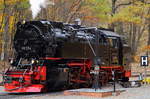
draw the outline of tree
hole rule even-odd
[[[27,0],[19,1],[21,0],[3,0],[0,4],[0,5],[4,5],[0,8],[3,8],[0,10],[3,10],[2,14],[1,29],[2,30],[4,31],[1,31],[2,37],[2,43],[1,41],[2,45],[1,56],[1,60],[5,60],[8,59],[12,46],[12,37],[14,33],[15,28],[14,27],[14,26],[18,20],[21,15],[23,16],[23,12],[20,16],[20,12],[24,11],[25,9],[29,7],[29,5],[27,4],[29,4]]]
[[[112,19],[113,24],[115,22],[121,22],[125,24],[123,25],[127,27],[124,32],[126,32],[127,35],[128,33],[128,40],[130,45],[132,49],[132,54],[134,55],[136,52],[139,45],[140,40],[143,34],[148,27],[148,25],[146,17],[148,14],[148,12],[149,4],[148,4],[144,2],[139,1],[135,1],[131,3],[133,4],[128,6],[124,8],[122,8],[117,14],[116,13]]]

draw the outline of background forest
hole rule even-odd
[[[150,46],[150,0],[47,0],[47,4],[40,9],[38,10],[42,10],[35,16],[31,9],[31,1],[33,0],[0,0],[0,57],[1,61],[7,61],[8,59],[9,58],[13,56],[12,42],[14,33],[15,33],[16,25],[15,25],[18,21],[29,20],[48,19],[46,20],[60,21],[68,23],[73,23],[76,18],[80,18],[82,22],[82,25],[89,26],[94,26],[112,29],[113,30],[120,34],[125,36],[128,44],[131,46],[131,53],[133,60],[134,58],[134,62],[139,62],[139,56],[142,55],[149,53]]]

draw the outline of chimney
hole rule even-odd
[[[75,19],[74,23],[77,25],[81,25],[81,21],[80,18],[76,18],[78,19]]]

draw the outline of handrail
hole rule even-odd
[[[21,75],[19,79],[20,85],[19,89],[20,88],[25,87],[25,84],[23,87],[22,83],[24,76],[29,69],[28,68],[26,69],[25,70],[22,75],[22,77]]]
[[[19,64],[20,65],[22,59],[21,57],[18,63],[16,68],[18,68]]]

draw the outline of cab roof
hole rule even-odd
[[[109,37],[120,37],[122,36],[112,31],[108,30],[100,30],[100,32],[103,32],[101,33]]]

